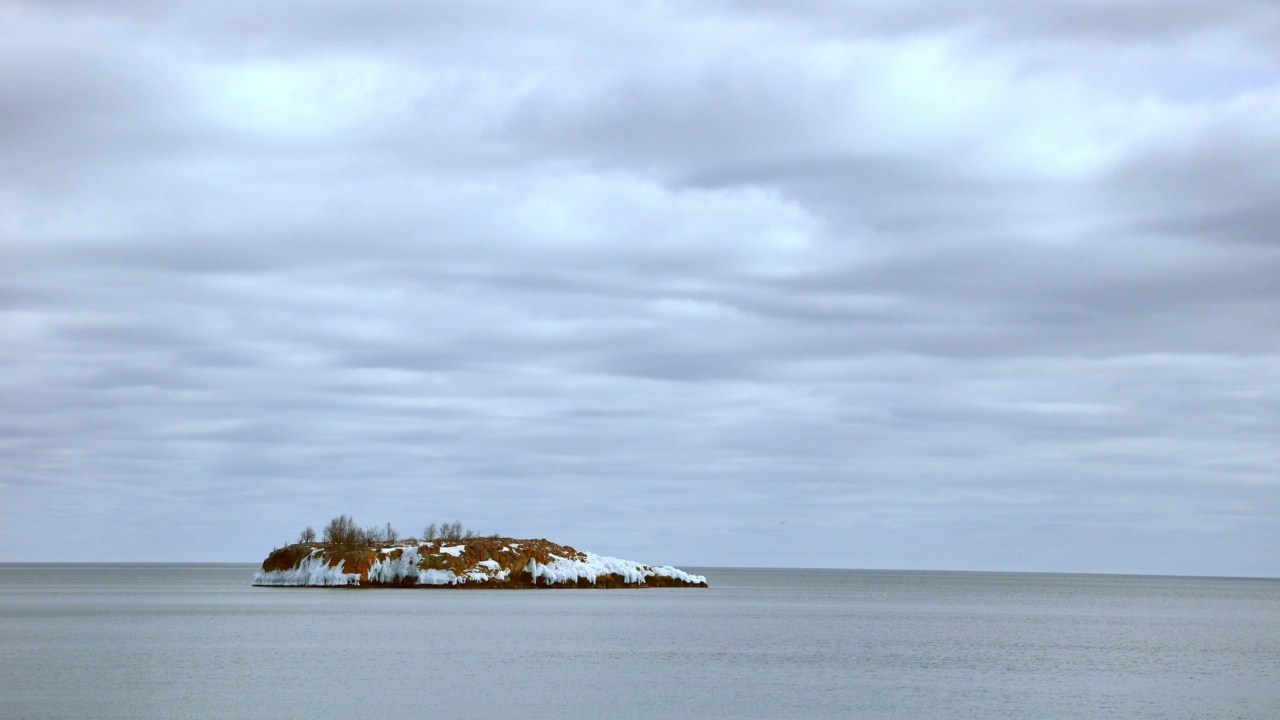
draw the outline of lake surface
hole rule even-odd
[[[57,718],[201,719],[294,718],[826,718],[1280,718],[1280,580],[1031,574],[686,568],[707,576],[711,590],[377,590],[252,588],[253,565],[0,565],[0,717],[10,720]]]

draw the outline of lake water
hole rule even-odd
[[[0,718],[242,719],[255,718],[775,718],[1280,718],[1280,580],[1027,574],[686,568],[707,575],[712,589],[474,591],[252,588],[253,565],[0,565]]]

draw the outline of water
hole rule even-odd
[[[54,718],[508,718],[1101,718],[1280,718],[1280,581],[1120,576],[728,569],[692,569],[708,576],[712,589],[478,591],[251,588],[251,565],[0,565],[0,719],[19,720]]]

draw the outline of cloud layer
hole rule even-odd
[[[1030,9],[1024,3],[740,2],[663,3],[231,2],[194,7],[138,0],[131,3],[12,3],[0,12],[0,555],[0,560],[254,560],[301,529],[344,512],[412,534],[428,521],[459,517],[480,529],[541,536],[639,560],[708,564],[1280,575],[1280,111],[1280,9],[1272,2],[1122,2]]]

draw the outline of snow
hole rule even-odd
[[[447,554],[457,558],[465,549],[466,545],[458,545],[454,546],[446,546],[440,548],[440,553]]]

